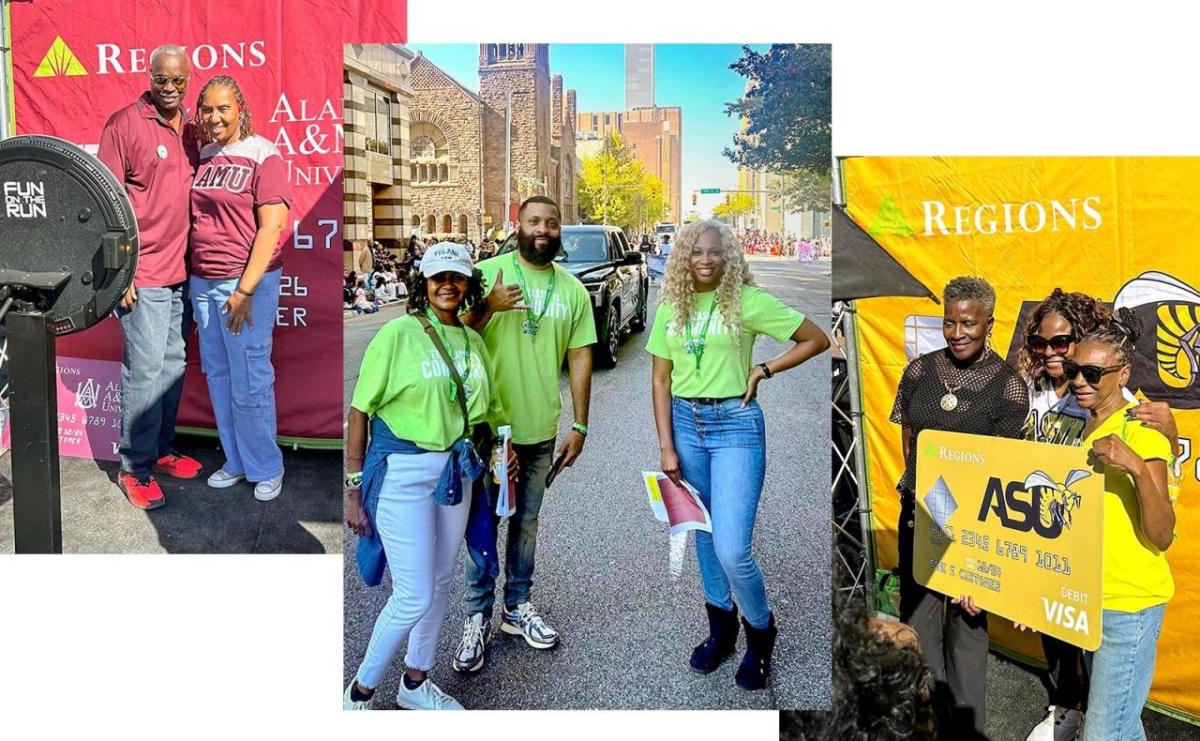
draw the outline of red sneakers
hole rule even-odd
[[[171,451],[157,460],[153,470],[158,473],[181,479],[189,479],[196,478],[202,472],[202,465],[194,458]]]
[[[149,476],[142,480],[128,473],[120,472],[118,479],[118,484],[130,503],[134,507],[145,510],[155,509],[166,504],[164,495],[154,478]]]

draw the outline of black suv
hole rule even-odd
[[[649,279],[644,255],[630,245],[623,231],[619,227],[600,225],[564,225],[561,236],[565,257],[559,263],[582,281],[591,296],[597,339],[593,357],[598,367],[611,368],[616,365],[621,335],[626,332],[641,332],[646,328],[648,305]]]
[[[644,255],[630,245],[624,233],[619,227],[602,225],[565,225],[561,227],[562,252],[556,261],[580,280],[589,292],[593,309],[597,339],[593,354],[595,365],[609,369],[616,365],[621,336],[627,332],[641,332],[646,328],[648,305],[649,279]],[[509,238],[499,250],[501,254],[516,249],[515,239]]]

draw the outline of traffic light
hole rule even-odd
[[[697,204],[697,195],[694,191],[692,194],[692,205],[694,208]]]

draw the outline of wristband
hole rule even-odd
[[[576,431],[586,438],[588,433],[588,429],[587,425],[577,422],[572,425],[572,430]]]
[[[763,371],[765,379],[770,379],[774,374],[769,368],[765,362],[758,365],[758,367]]]
[[[356,489],[361,488],[363,478],[363,474],[360,470],[359,472],[347,473],[344,480],[345,488],[348,489]]]
[[[235,288],[235,292],[248,297],[252,297],[254,295],[253,292],[247,292],[241,288],[240,284]]]

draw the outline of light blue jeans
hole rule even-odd
[[[1141,714],[1148,696],[1154,672],[1157,640],[1161,631],[1165,609],[1165,603],[1133,613],[1103,610],[1102,645],[1093,653],[1085,654],[1090,666],[1090,685],[1083,741],[1108,741],[1115,738],[1124,741],[1144,741],[1146,737],[1141,720]]]
[[[206,377],[221,444],[226,456],[225,470],[232,474],[243,474],[251,482],[264,481],[283,474],[282,453],[276,442],[276,409],[274,389],[274,371],[271,362],[272,338],[277,314],[281,269],[265,273],[251,300],[251,326],[244,324],[238,336],[228,330],[228,316],[221,311],[238,284],[238,279],[211,280],[194,276],[190,277],[190,289],[200,344],[200,360]]]
[[[743,407],[737,398],[715,404],[693,401],[676,397],[672,402],[672,426],[675,446],[684,479],[698,490],[701,499],[710,513],[713,533],[696,531],[696,551],[706,599],[710,604],[725,610],[733,610],[735,595],[746,621],[756,628],[765,628],[769,625],[770,613],[761,570],[751,550],[754,525],[765,474],[765,422],[757,400]]]
[[[185,339],[190,332],[192,311],[188,299],[188,287],[185,282],[171,286],[138,288],[136,301],[132,310],[118,308],[116,313],[123,331],[122,386],[122,418],[120,448],[122,470],[139,477],[150,475],[158,458],[169,452],[174,438],[176,418],[183,388],[186,364]]]

